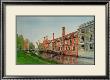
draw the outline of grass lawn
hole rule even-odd
[[[51,61],[47,59],[44,59],[41,57],[31,53],[26,53],[22,51],[18,51],[16,57],[16,64],[57,64],[57,62],[51,60]]]

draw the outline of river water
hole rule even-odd
[[[91,58],[87,57],[83,57],[79,56],[81,57],[77,57],[70,55],[72,56],[66,55],[58,55],[50,54],[46,53],[48,54],[45,53],[41,55],[43,58],[48,58],[48,59],[56,61],[60,64],[69,64],[82,65],[91,65],[95,64],[94,58],[93,57]]]

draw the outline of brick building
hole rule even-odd
[[[86,52],[91,52],[89,51],[93,52],[94,50],[94,30],[95,32],[94,28],[95,24],[94,26],[94,21],[90,21],[88,22],[83,24],[79,26],[79,28],[74,32],[67,34],[65,34],[65,27],[62,27],[62,36],[58,38],[54,38],[54,32],[53,34],[53,38],[52,40],[48,40],[48,37],[44,37],[43,44],[45,49],[56,51],[62,52],[63,54],[68,55],[74,55],[78,56],[79,51],[80,53],[83,52],[81,53]]]
[[[53,35],[53,40],[47,40],[49,39],[44,37],[43,44],[45,49],[56,51],[64,52],[62,53],[68,55],[73,55],[77,53],[78,41],[78,32],[77,31],[75,32],[70,33],[65,35],[65,27],[62,27],[62,37],[56,38],[54,40],[54,32]]]

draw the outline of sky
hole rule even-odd
[[[95,19],[94,18],[93,16],[18,16],[17,15],[16,20],[17,34],[21,35],[21,34],[25,37],[23,38],[27,39],[25,38],[30,39],[28,40],[34,43],[39,40],[42,41],[43,39],[43,37],[48,36],[48,40],[49,38],[51,41],[52,37],[53,32],[55,37],[56,38],[61,37],[62,33],[62,27],[66,26],[65,27],[65,31],[67,35],[68,33],[76,31],[78,27],[82,24]]]

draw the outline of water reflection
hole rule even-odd
[[[78,64],[78,58],[72,55],[60,55],[62,54],[58,55],[52,54],[44,53],[40,55],[43,56],[41,57],[48,59],[56,61],[60,64]]]
[[[53,60],[59,63],[60,64],[81,64],[79,65],[88,64],[89,65],[94,64],[94,58],[78,57],[71,55],[58,54],[60,55],[56,54],[58,55],[55,54],[43,53],[42,52],[41,57],[42,57],[46,59]]]

